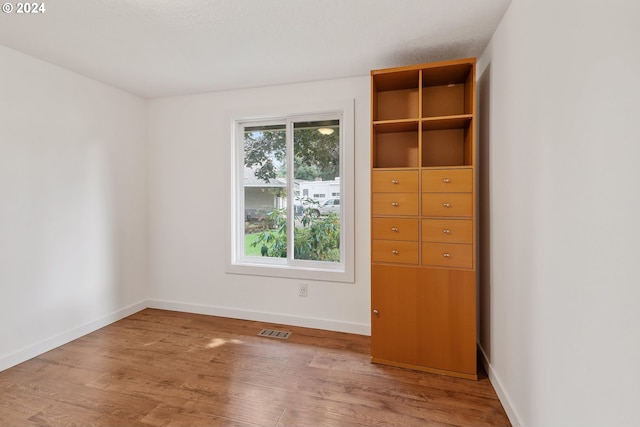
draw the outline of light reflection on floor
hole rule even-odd
[[[214,338],[204,347],[209,348],[214,348],[219,347],[227,343],[236,344],[244,344],[244,342],[240,340],[234,339]]]

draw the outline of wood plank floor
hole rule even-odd
[[[0,425],[23,426],[277,426],[508,426],[509,421],[486,375],[476,382],[369,363],[370,337],[356,335],[152,309],[147,309],[0,373]],[[294,332],[287,341],[256,336],[263,327]]]

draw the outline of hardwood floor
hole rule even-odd
[[[0,425],[21,426],[194,426],[198,425],[217,426],[507,426],[509,421],[490,383],[484,374],[478,382],[383,366],[370,363],[370,338],[365,336],[151,309],[147,309],[0,373]],[[256,334],[264,327],[294,332],[288,340],[260,337]]]

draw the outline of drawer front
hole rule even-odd
[[[418,185],[419,181],[418,176],[418,171],[372,171],[372,192],[418,192]]]
[[[417,193],[372,193],[372,215],[418,215],[418,200]]]
[[[372,239],[413,241],[417,241],[419,233],[418,230],[418,219],[398,218],[372,218]]]
[[[471,244],[473,240],[473,227],[472,220],[460,220],[454,219],[446,220],[422,219],[422,241],[430,242],[453,243],[462,243]]]
[[[408,264],[417,265],[419,260],[418,253],[418,243],[416,242],[385,240],[372,240],[372,261],[377,262],[382,262]]]
[[[422,250],[422,264],[436,266],[464,268],[473,268],[473,246],[468,244],[427,243],[423,243]]]
[[[451,193],[456,192],[472,192],[473,184],[473,173],[472,169],[436,169],[432,170],[422,170],[422,192],[447,192]]]
[[[473,199],[471,193],[422,193],[422,216],[447,217],[471,217],[473,212]]]

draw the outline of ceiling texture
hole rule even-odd
[[[37,14],[0,13],[0,44],[145,98],[151,98],[365,75],[375,69],[481,55],[511,0],[44,0],[46,12]]]

